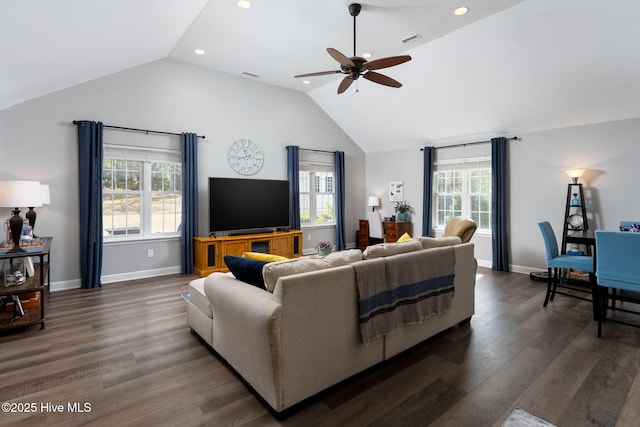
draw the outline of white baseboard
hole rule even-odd
[[[140,279],[180,273],[180,266],[175,266],[173,267],[168,267],[159,269],[138,271],[118,274],[104,275],[100,278],[103,284]],[[50,291],[53,292],[72,289],[77,289],[81,287],[81,279],[69,280],[71,281],[55,282],[51,283]]]
[[[77,279],[73,280],[64,281],[56,282],[52,282],[50,285],[50,292],[53,292],[73,289],[77,289],[81,287],[81,281],[80,279]]]
[[[524,274],[529,274],[532,272],[538,272],[546,269],[539,269],[523,266],[516,265],[510,264],[510,272]],[[492,268],[492,261],[488,260],[477,260],[479,266],[481,267]]]

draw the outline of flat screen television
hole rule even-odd
[[[289,183],[285,180],[273,180],[209,177],[209,225],[210,233],[247,233],[261,231],[272,231],[273,229],[289,227]]]

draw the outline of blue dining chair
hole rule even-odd
[[[588,301],[593,301],[586,298],[583,298],[576,295],[563,292],[557,290],[559,279],[561,269],[575,269],[584,271],[590,273],[590,281],[592,284],[592,297],[595,297],[595,286],[591,277],[594,272],[594,260],[592,256],[567,255],[559,253],[557,240],[554,232],[549,222],[546,221],[538,223],[544,240],[546,252],[546,262],[548,271],[547,286],[547,290],[543,306],[546,307],[549,301],[554,299],[556,293]]]
[[[601,337],[601,323],[608,321],[619,323],[640,328],[640,324],[631,323],[621,319],[607,318],[607,312],[609,308],[635,314],[640,314],[639,312],[625,309],[616,309],[615,304],[608,308],[609,293],[609,288],[612,292],[616,290],[633,291],[632,295],[622,294],[618,297],[620,301],[628,301],[640,304],[640,298],[631,296],[636,292],[640,292],[640,233],[634,232],[608,231],[599,230],[595,232],[596,246],[596,261],[597,295],[595,301],[598,314],[598,337]]]

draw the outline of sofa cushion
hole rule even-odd
[[[347,265],[353,262],[362,260],[362,252],[358,249],[347,250],[334,252],[322,258],[304,257],[281,262],[270,263],[264,266],[263,271],[263,275],[265,287],[269,292],[273,292],[277,281],[279,277],[287,276],[307,272],[326,269],[339,266]]]
[[[383,243],[367,247],[363,254],[363,259],[370,259],[410,252],[423,249],[423,247],[420,241],[413,239],[405,242]]]
[[[243,257],[251,259],[256,260],[271,262],[277,262],[284,261],[288,260],[288,258],[278,255],[271,254],[267,253],[253,252],[244,252]]]
[[[421,242],[423,249],[428,249],[436,247],[448,246],[452,246],[456,245],[461,244],[461,238],[456,236],[451,236],[447,237],[440,237],[436,238],[426,237],[419,237],[419,241]]]
[[[236,279],[237,279],[265,290],[265,286],[262,274],[262,269],[268,262],[266,261],[254,260],[247,258],[229,255],[224,255],[224,261],[227,266]]]

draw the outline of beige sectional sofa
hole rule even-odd
[[[268,264],[262,270],[267,291],[238,280],[232,274],[214,273],[207,277],[195,280],[190,284],[187,317],[190,328],[196,333],[236,370],[275,411],[279,412],[365,369],[377,364],[454,325],[470,319],[474,312],[474,290],[477,265],[472,243],[460,244],[459,237],[445,238],[417,238],[409,242],[377,245],[364,251],[352,250],[338,252],[321,259],[308,258]],[[450,309],[425,319],[421,323],[402,326],[394,332],[364,344],[360,331],[358,308],[358,292],[354,263],[388,256],[399,262],[410,255],[428,258],[432,247],[453,246],[455,257],[455,292]],[[430,268],[427,261],[423,268]]]

